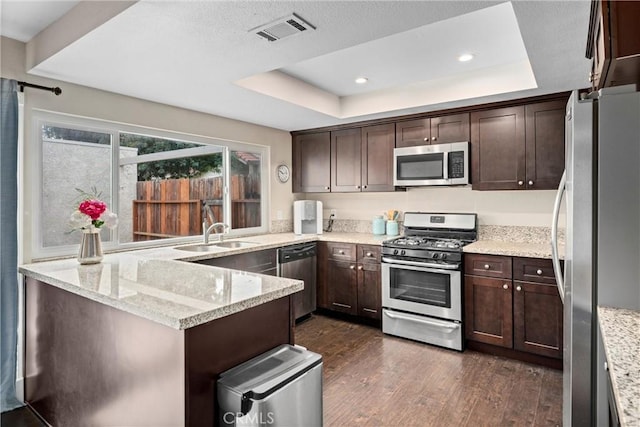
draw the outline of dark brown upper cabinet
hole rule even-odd
[[[526,189],[557,189],[565,166],[565,153],[564,149],[565,141],[565,114],[566,101],[553,101],[533,104],[525,106],[526,126]]]
[[[362,142],[361,128],[355,128],[331,132],[331,192],[361,192],[361,158],[362,152],[361,148]]]
[[[331,161],[331,145],[330,132],[318,132],[320,133],[303,134],[295,135],[292,143],[293,192],[329,192],[331,183],[330,167]]]
[[[393,151],[395,144],[395,125],[393,123],[374,126],[363,127],[361,133],[362,138],[361,143],[361,191],[366,192],[377,192],[394,191],[393,178]]]
[[[396,148],[404,147],[445,143],[468,141],[470,132],[469,129],[469,113],[462,113],[437,117],[396,122]]]
[[[477,190],[503,190],[524,188],[525,176],[525,117],[524,106],[518,106],[471,113],[471,149],[472,189]]]
[[[590,78],[593,90],[597,90],[605,87],[636,83],[640,83],[640,20],[640,1],[629,1],[593,0],[592,4],[586,56],[593,61]]]
[[[394,124],[385,124],[331,132],[331,192],[373,192],[394,191],[393,180],[393,150],[395,143]]]
[[[471,113],[472,181],[473,190],[556,189],[564,169],[565,101],[559,100]]]

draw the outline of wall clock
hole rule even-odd
[[[277,166],[276,173],[277,171],[277,176],[278,180],[282,183],[286,183],[290,178],[290,171],[289,167],[285,164],[280,164],[282,165]]]

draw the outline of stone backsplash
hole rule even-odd
[[[486,240],[510,242],[540,244],[544,244],[550,242],[551,231],[550,227],[514,226],[488,225],[479,225],[478,240]],[[558,239],[559,243],[563,243],[565,239],[565,229],[558,229]]]
[[[485,240],[511,242],[540,244],[544,244],[550,242],[550,227],[518,226],[488,225],[479,225],[478,240]],[[360,220],[338,219],[333,221],[332,231],[339,232],[372,234],[372,222],[368,220]],[[276,233],[293,232],[293,220],[273,220],[271,223],[271,233]],[[565,239],[565,229],[559,229],[558,234],[559,243],[563,243]],[[325,220],[323,223],[323,230],[326,230],[329,221]],[[401,222],[399,222],[400,234],[404,232]]]

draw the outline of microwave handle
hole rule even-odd
[[[443,179],[449,180],[448,171],[448,154],[450,154],[446,151],[444,152],[443,153]]]

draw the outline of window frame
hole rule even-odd
[[[32,179],[28,181],[27,189],[31,194],[31,258],[35,260],[61,256],[73,255],[77,251],[78,245],[44,246],[42,217],[43,185],[43,147],[42,126],[47,125],[107,134],[111,135],[111,203],[110,210],[119,214],[120,210],[119,169],[121,165],[119,153],[121,133],[140,135],[204,145],[190,150],[208,151],[206,145],[220,146],[223,156],[223,208],[224,216],[231,227],[231,197],[229,189],[231,166],[230,155],[231,151],[246,151],[259,154],[261,158],[260,171],[261,207],[260,218],[260,226],[228,230],[231,237],[269,233],[270,169],[270,146],[150,127],[49,111],[34,108],[32,118],[32,131],[30,140],[34,149],[31,161]],[[202,235],[190,236],[133,242],[119,242],[117,228],[109,231],[110,241],[102,243],[105,252],[118,251],[177,245],[194,242],[202,239]],[[173,157],[168,154],[162,154],[163,157],[176,158],[184,158],[183,154]],[[133,164],[128,159],[124,164]]]

